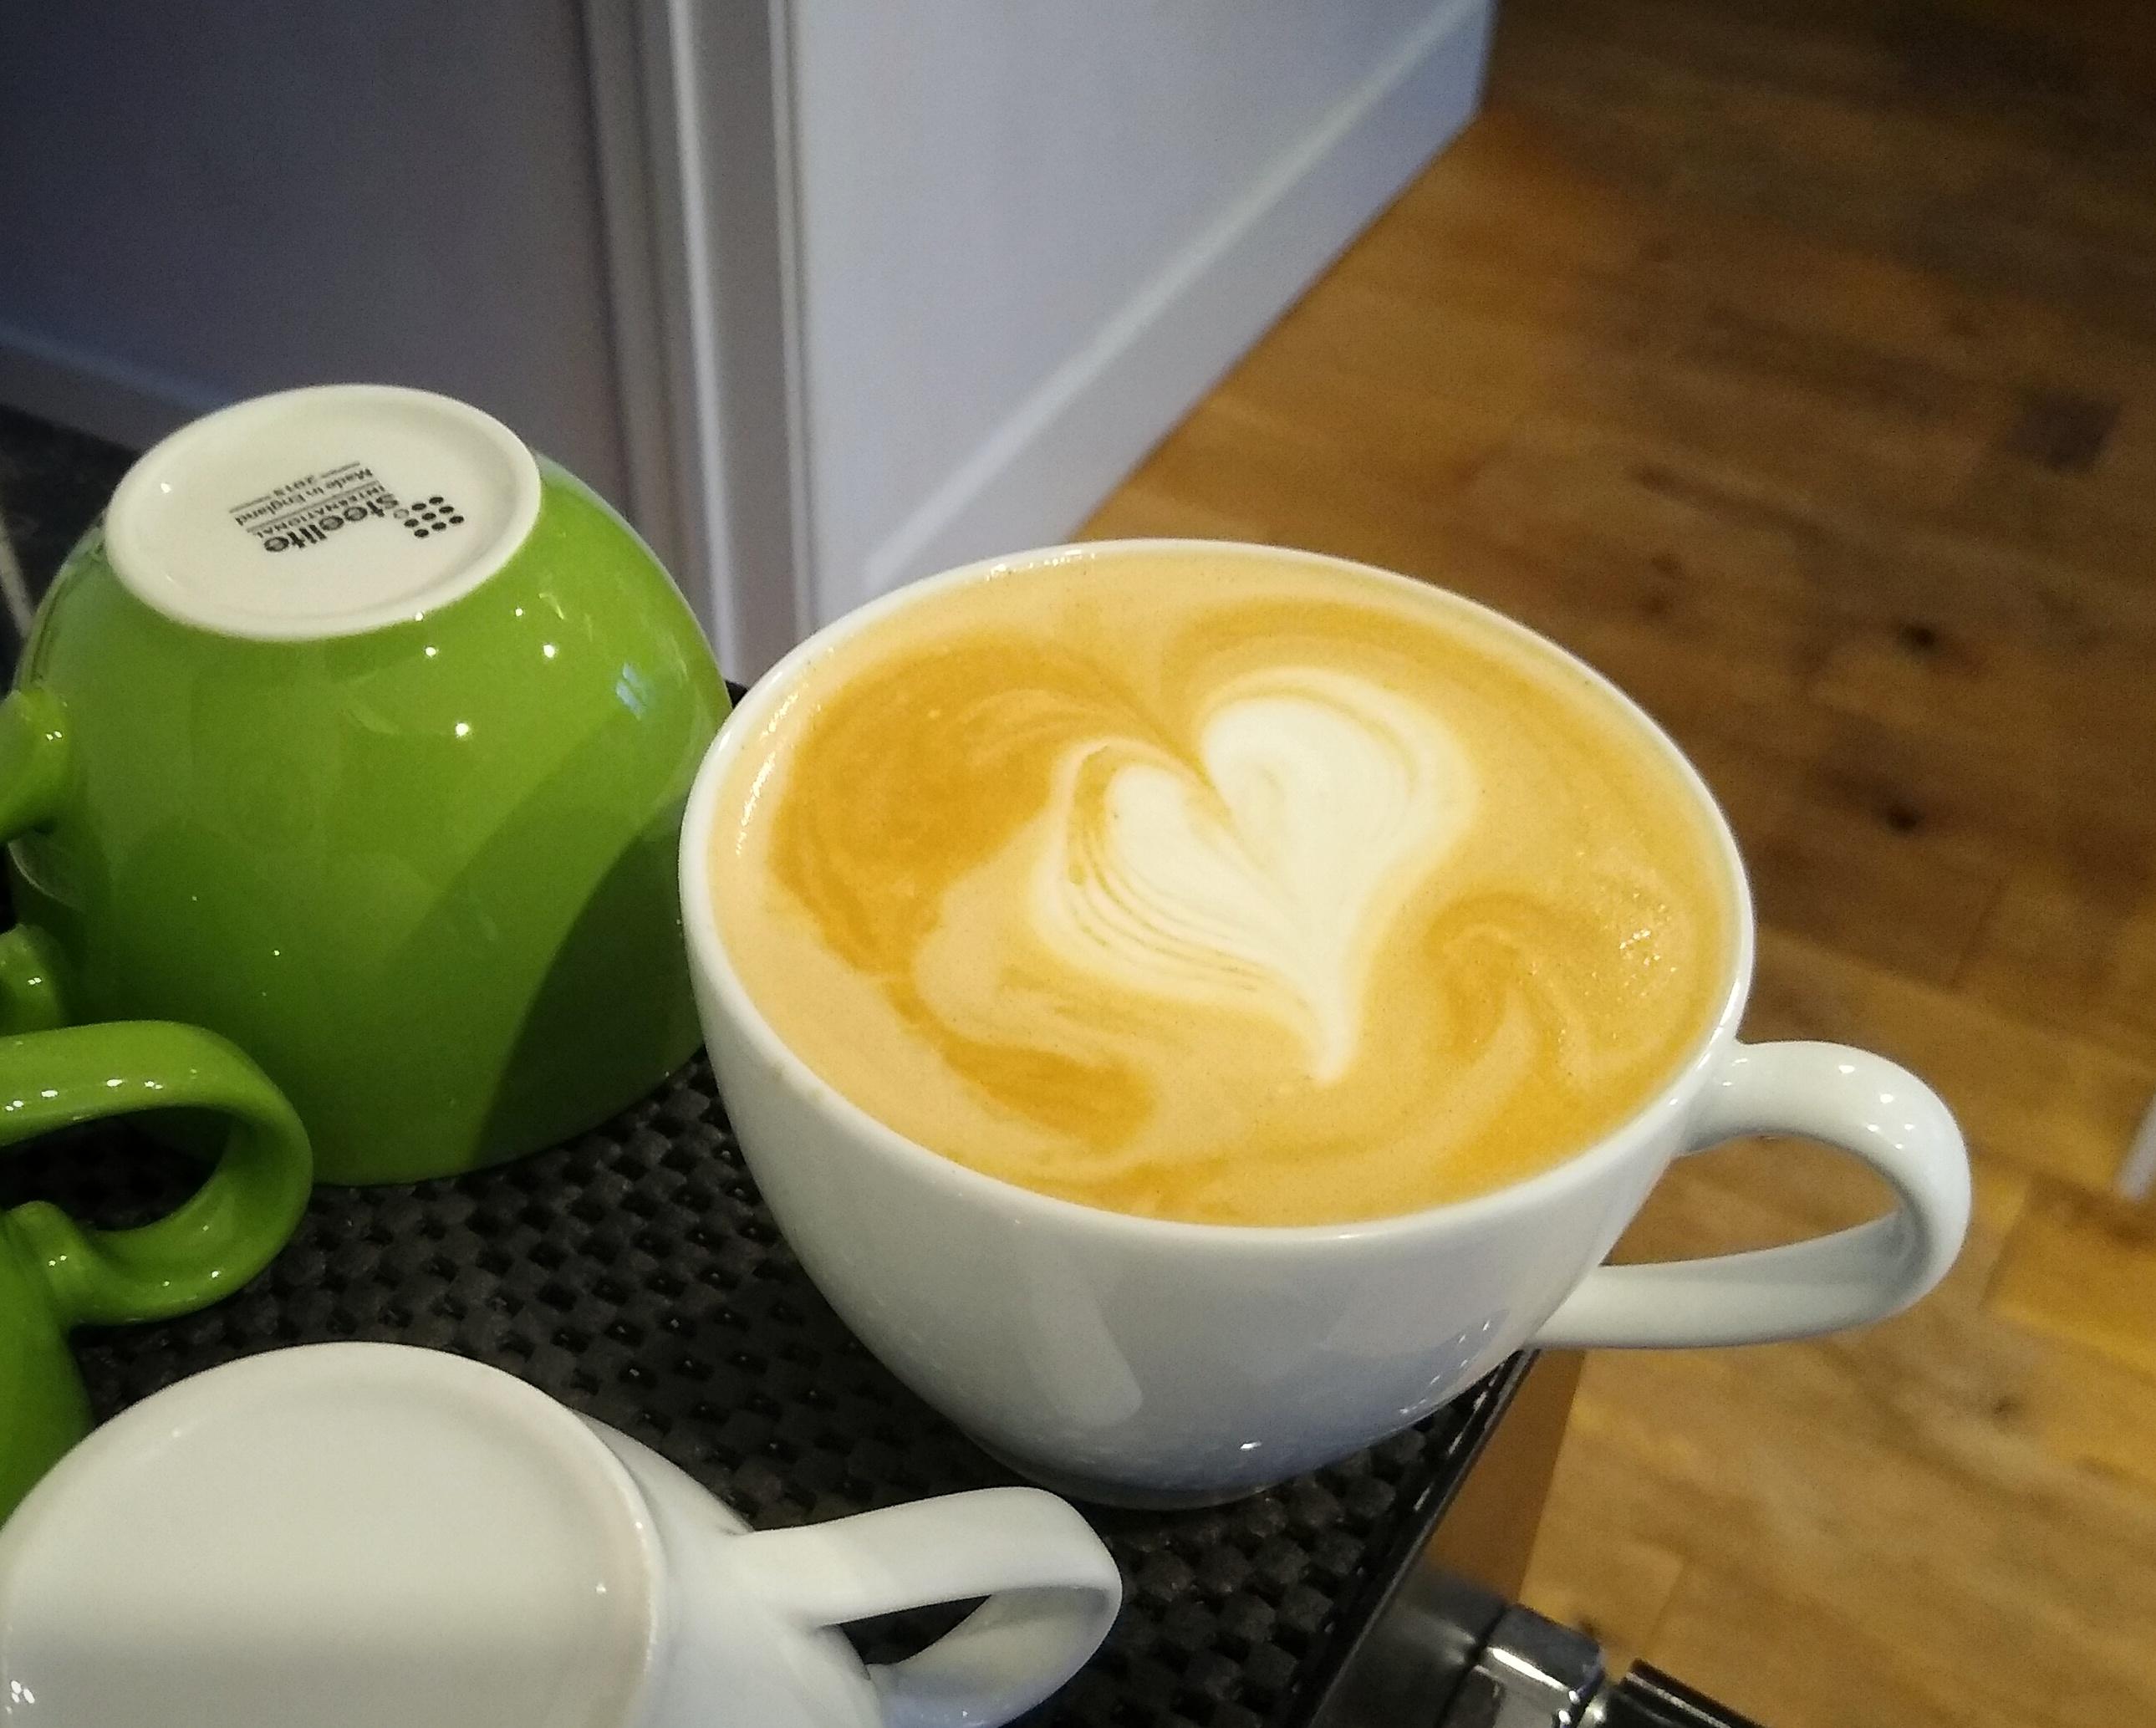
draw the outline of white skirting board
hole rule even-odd
[[[146,446],[181,424],[223,404],[227,395],[145,369],[110,354],[52,339],[0,321],[0,403],[133,449]]]
[[[973,453],[884,538],[856,570],[819,570],[814,609],[825,618],[910,578],[974,558],[1056,540],[1075,527],[1472,116],[1480,100],[1493,0],[1448,0],[1433,11],[1365,80],[1293,146],[1255,175],[1249,188],[1210,228],[1198,234],[1002,423],[988,428]]]

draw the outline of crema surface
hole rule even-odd
[[[854,634],[814,665],[734,762],[710,840],[719,933],[752,998],[788,1046],[860,1108],[942,1156],[1039,1192],[1125,1213],[1221,1223],[1291,1225],[1369,1219],[1476,1194],[1530,1177],[1583,1149],[1656,1093],[1710,1028],[1728,982],[1732,890],[1715,836],[1676,769],[1608,694],[1564,661],[1468,606],[1352,570],[1223,550],[1095,551],[943,590]]]

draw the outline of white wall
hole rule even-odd
[[[1467,118],[1478,96],[1491,0],[355,0],[331,7],[265,0],[72,0],[0,10],[0,399],[136,444],[224,400],[305,381],[367,377],[433,387],[488,408],[630,510],[699,605],[729,672],[760,671],[806,626],[927,569],[1065,535]]]
[[[975,0],[962,4],[866,6],[793,0],[789,52],[799,357],[814,610],[821,618],[925,571],[1065,534],[1467,118],[1480,91],[1488,0]]]
[[[418,383],[480,403],[619,500],[626,483],[578,0],[367,0],[296,6],[282,0],[69,0],[0,8],[0,399],[137,444],[225,400],[333,377]]]

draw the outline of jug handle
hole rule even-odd
[[[905,1661],[870,1667],[886,1728],[985,1728],[1017,1717],[1062,1686],[1097,1649],[1121,1608],[1122,1581],[1113,1559],[1081,1516],[1065,1502],[1040,1490],[1014,1487],[979,1490],[876,1510],[813,1526],[744,1536],[744,1570],[765,1602],[803,1628],[823,1628],[932,1603],[988,1598],[952,1632]]]

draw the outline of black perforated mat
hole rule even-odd
[[[264,1276],[223,1305],[169,1324],[77,1334],[77,1352],[100,1418],[187,1375],[254,1351],[357,1337],[449,1349],[495,1365],[645,1442],[688,1470],[759,1527],[825,1520],[877,1505],[1013,1480],[870,1358],[823,1301],[783,1243],[746,1172],[701,1058],[613,1122],[570,1145],[496,1170],[423,1186],[318,1191],[294,1240]],[[1127,1602],[1107,1644],[1078,1680],[1029,1720],[1117,1728],[1247,1728],[1300,1722],[1445,1500],[1504,1396],[1493,1378],[1419,1427],[1339,1465],[1217,1510],[1171,1514],[1088,1511],[1122,1566]],[[187,1180],[182,1163],[123,1126],[73,1131],[0,1161],[0,1207],[49,1197],[89,1222],[123,1224],[171,1205]],[[937,1627],[916,1622],[865,1633],[870,1654],[891,1654]]]

